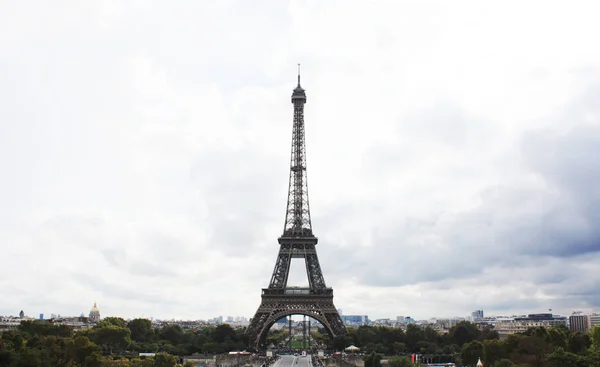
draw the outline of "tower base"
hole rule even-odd
[[[328,332],[332,338],[346,333],[346,328],[333,302],[333,290],[329,288],[317,291],[306,288],[273,289],[267,288],[262,290],[262,301],[246,332],[249,338],[250,345],[259,350],[266,348],[265,342],[269,330],[274,323],[287,316],[296,315],[306,315],[318,321]]]

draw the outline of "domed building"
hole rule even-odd
[[[96,302],[95,302],[89,314],[89,322],[95,323],[99,321],[100,321],[100,313],[98,308]]]

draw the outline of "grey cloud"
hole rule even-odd
[[[173,277],[177,274],[169,268],[177,266],[176,257],[166,258],[155,264],[151,263],[147,261],[148,255],[142,255],[138,258],[129,256],[126,252],[119,248],[110,248],[101,250],[100,252],[110,265],[121,270],[123,270],[130,274],[151,277]]]
[[[127,300],[132,300],[153,303],[160,303],[164,301],[164,296],[162,296],[157,288],[153,292],[146,289],[142,290],[135,286],[127,286],[127,282],[110,283],[105,281],[100,276],[95,276],[85,273],[73,273],[72,275],[73,279],[87,287],[91,287],[95,291],[104,295],[116,297]]]
[[[209,4],[185,0],[176,4],[108,1],[61,7],[35,2],[15,2],[0,14],[0,143],[0,237],[11,262],[0,268],[0,279],[10,279],[23,268],[31,269],[19,279],[20,292],[0,281],[0,315],[21,306],[78,313],[99,295],[122,316],[138,315],[140,301],[151,303],[154,315],[201,318],[227,312],[250,316],[273,267],[285,209],[291,112],[289,97],[297,61],[306,65],[308,156],[314,229],[320,240],[318,248],[325,277],[344,303],[363,313],[397,312],[436,314],[440,303],[462,311],[467,293],[487,308],[543,307],[546,297],[562,307],[584,304],[599,308],[596,272],[600,220],[597,158],[599,94],[596,51],[582,52],[579,45],[592,43],[598,22],[576,9],[567,10],[578,27],[563,27],[556,43],[532,48],[527,44],[540,32],[559,36],[555,26],[539,18],[533,35],[527,12],[539,11],[500,6],[494,14],[480,14],[481,30],[464,37],[463,18],[474,14],[454,5],[443,29],[426,7],[420,10],[391,2],[376,11],[360,4],[279,4],[265,8],[232,2]],[[499,39],[494,29],[518,12],[512,28]],[[365,20],[367,34],[348,20],[367,14]],[[492,289],[497,299],[476,299]],[[574,98],[564,109],[560,104],[567,93]],[[524,280],[504,287],[512,275]],[[381,39],[381,30],[396,37]],[[402,23],[393,14],[407,14]],[[166,303],[164,293],[178,300]],[[49,291],[36,298],[40,287]],[[539,121],[527,118],[551,115]]]
[[[277,234],[265,234],[265,227],[270,224],[281,222],[285,207],[285,185],[287,160],[278,160],[259,152],[243,149],[237,152],[220,152],[208,157],[198,157],[192,168],[193,180],[204,192],[207,208],[207,221],[211,229],[211,246],[216,250],[221,251],[231,256],[246,256],[248,252],[254,251],[266,235],[270,235],[275,242]]]
[[[524,165],[518,173],[525,177],[533,172],[551,185],[556,192],[540,191],[540,186],[521,186],[511,178],[481,190],[478,198],[480,204],[467,211],[446,212],[440,207],[440,212],[414,217],[402,210],[402,203],[398,203],[395,220],[383,219],[374,212],[364,210],[364,203],[356,203],[357,208],[343,211],[342,217],[360,216],[361,211],[374,214],[363,226],[370,229],[373,246],[364,246],[360,241],[344,238],[351,243],[350,251],[331,243],[331,248],[324,251],[329,257],[338,252],[341,264],[333,264],[334,272],[356,277],[360,283],[371,286],[388,286],[419,285],[425,289],[440,287],[451,289],[491,268],[501,276],[490,278],[487,284],[471,285],[478,287],[490,287],[517,276],[546,290],[556,299],[552,302],[565,307],[575,299],[569,289],[579,276],[578,264],[592,261],[584,254],[598,254],[600,250],[600,236],[595,225],[599,219],[598,184],[600,176],[600,162],[597,158],[597,148],[600,144],[600,131],[597,125],[585,126],[584,121],[566,121],[564,125],[573,125],[569,134],[555,133],[550,130],[535,131],[526,136],[521,146]],[[471,130],[477,123],[467,123],[464,115],[444,113],[431,112],[435,119],[425,118],[423,125],[416,119],[410,125],[423,128],[422,138],[427,140],[431,131],[440,135],[431,136],[457,148],[465,143],[464,136],[472,134]],[[404,147],[388,146],[389,156],[380,146],[368,171],[373,181],[385,180],[387,170],[406,163],[411,157],[410,151],[397,155]],[[597,306],[597,286],[580,282],[581,290],[576,293],[581,301]],[[485,303],[486,307],[497,309],[514,309],[514,300],[505,302],[495,299]],[[432,121],[446,117],[450,119],[449,127],[458,120],[457,131],[446,131]],[[523,307],[541,308],[544,301],[524,298],[518,302]],[[567,120],[572,109],[580,110],[581,100],[587,100],[587,95],[573,101],[565,110]],[[587,103],[587,113],[596,116],[600,110],[597,105]],[[554,261],[552,268],[545,265],[554,258],[569,262],[567,268]],[[343,225],[342,221],[329,217],[326,226]],[[522,271],[514,271],[517,263]],[[588,92],[596,95],[593,87]]]

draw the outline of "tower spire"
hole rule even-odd
[[[298,64],[298,86],[293,90],[291,101],[294,107],[292,142],[288,197],[285,223],[283,237],[313,237],[309,205],[306,168],[305,129],[304,120],[304,105],[306,102],[306,97],[305,90],[300,87],[300,64]]]

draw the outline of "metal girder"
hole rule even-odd
[[[332,338],[346,333],[346,329],[336,308],[333,302],[333,292],[329,288],[330,292],[320,295],[293,296],[289,295],[280,296],[263,294],[261,303],[246,332],[249,337],[252,346],[259,350],[265,348],[265,341],[268,331],[274,323],[284,317],[294,315],[305,315],[313,318],[320,322],[328,332]]]

